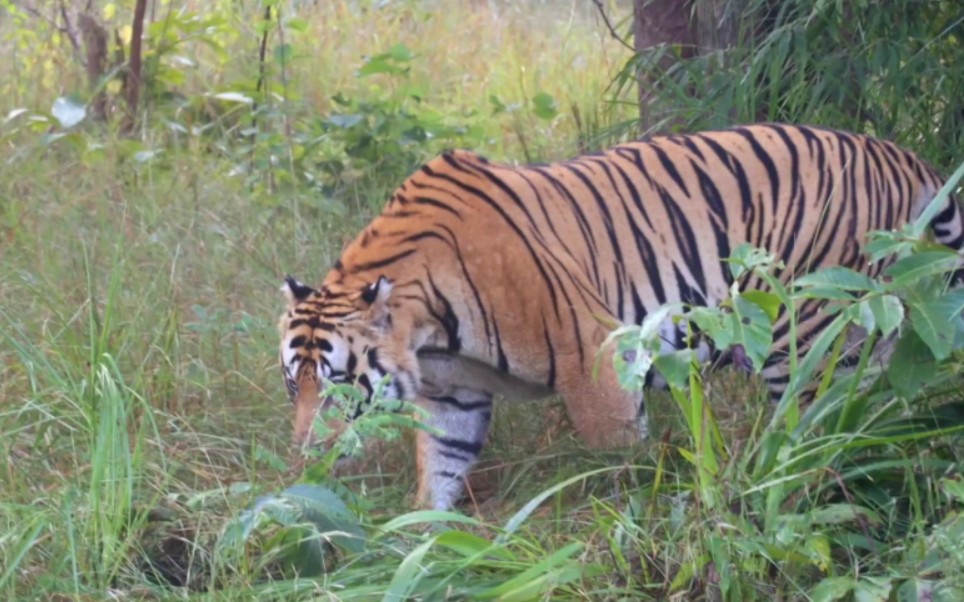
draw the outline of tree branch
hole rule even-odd
[[[635,48],[624,40],[616,31],[609,19],[602,4],[602,0],[593,0],[593,1],[597,8],[600,15],[613,38],[617,40],[622,45],[635,53]]]

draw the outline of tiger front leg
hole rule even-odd
[[[441,432],[431,433],[420,430],[417,434],[417,456],[418,478],[417,500],[418,506],[441,510],[449,510],[462,496],[466,476],[476,461],[483,446],[491,418],[492,394],[459,388],[448,391],[444,394],[419,397],[418,404],[430,413],[425,423]]]

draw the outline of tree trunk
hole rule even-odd
[[[741,42],[742,37],[756,32],[756,27],[751,24],[749,29],[740,29],[746,25],[747,12],[755,0],[633,0],[633,15],[634,49],[639,60],[637,74],[641,130],[651,126],[655,121],[649,106],[658,86],[659,74],[666,71],[678,60],[727,49]],[[656,49],[660,46],[676,47],[677,52],[667,48],[661,55]],[[659,60],[645,60],[646,55],[659,56]]]
[[[131,134],[136,127],[142,75],[142,47],[143,29],[146,11],[147,0],[137,0],[135,5],[127,75],[125,82],[126,86],[125,93],[127,108],[127,115],[121,131],[125,134]]]
[[[691,19],[693,0],[634,0],[633,13],[634,50],[638,59],[637,70],[640,129],[645,130],[653,121],[649,106],[650,100],[655,92],[660,73],[672,66],[679,56],[685,58],[694,55],[696,41]],[[671,49],[665,48],[657,60],[646,60],[647,55],[655,57],[659,46],[678,46],[679,55]]]

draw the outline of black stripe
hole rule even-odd
[[[555,350],[552,344],[545,319],[545,315],[542,315],[544,339],[546,343],[549,366],[548,368],[547,387],[554,390],[555,389],[556,371],[556,363]]]
[[[456,209],[440,201],[426,197],[416,197],[414,203],[421,205],[427,205],[450,213],[460,220],[463,220],[461,213]]]
[[[500,333],[498,325],[498,321],[493,315],[493,321],[492,319],[497,352],[497,364],[500,371],[504,373],[509,373],[509,364],[503,349]]]
[[[469,454],[474,457],[478,455],[483,445],[479,442],[475,442],[432,435],[432,438],[437,442],[447,447]]]
[[[754,153],[766,170],[770,180],[771,196],[771,203],[773,211],[776,212],[778,206],[780,182],[778,173],[776,167],[768,153],[759,142],[754,134],[745,128],[735,128],[734,131],[744,137],[749,143]]]
[[[683,192],[686,197],[691,196],[684,181],[676,167],[675,163],[671,160],[663,149],[655,143],[648,146],[653,150],[666,172]]]
[[[417,249],[409,249],[388,257],[374,261],[351,266],[349,273],[354,274],[361,272],[379,269],[388,266],[417,252]]]
[[[436,451],[441,456],[450,459],[462,462],[469,463],[473,461],[473,458],[469,457],[443,449]]]
[[[492,404],[491,399],[476,401],[463,401],[453,396],[434,396],[429,398],[431,401],[455,408],[460,411],[469,412],[476,411],[480,409],[490,408]]]
[[[429,310],[433,316],[442,326],[446,333],[448,340],[448,352],[456,354],[461,350],[461,340],[459,334],[459,321],[455,314],[451,303],[448,299],[438,288],[435,283],[429,270],[427,276],[434,295],[442,304],[443,308],[443,312],[441,316],[430,307]]]

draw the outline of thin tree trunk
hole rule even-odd
[[[634,48],[637,57],[643,57],[654,48],[662,45],[679,47],[680,55],[685,58],[695,55],[696,43],[695,33],[691,17],[694,0],[634,0],[633,22]],[[669,68],[678,59],[675,52],[668,50],[654,63],[641,60],[637,71],[638,87],[638,95],[641,129],[645,129],[653,121],[649,109],[649,101],[654,92],[659,73]]]
[[[125,122],[122,128],[122,133],[127,134],[132,133],[136,126],[139,106],[139,99],[142,75],[142,45],[143,29],[147,4],[147,0],[136,0],[132,28],[132,34],[127,72],[125,96],[127,107],[127,114]]]
[[[80,13],[77,20],[78,25],[81,31],[86,53],[86,68],[89,88],[93,96],[90,104],[92,120],[105,122],[107,113],[107,97],[101,86],[101,81],[107,69],[107,32],[101,24],[88,13]]]

